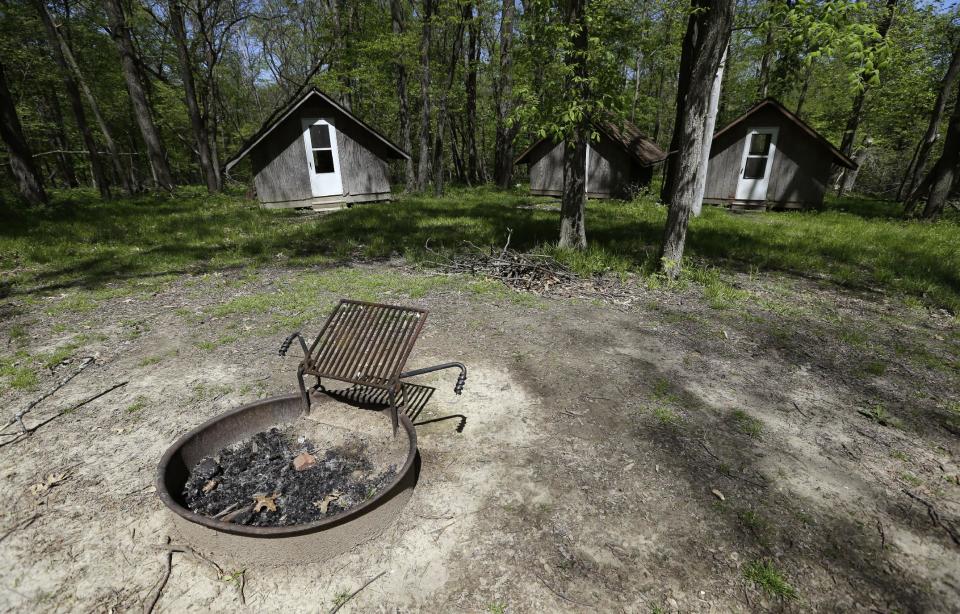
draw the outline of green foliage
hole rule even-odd
[[[771,561],[753,561],[744,568],[744,577],[748,580],[754,583],[771,596],[778,597],[788,600],[792,600],[797,599],[798,595],[795,589],[791,586]]]

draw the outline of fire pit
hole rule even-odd
[[[400,381],[405,378],[453,366],[462,370],[454,390],[459,395],[466,379],[466,368],[458,362],[401,373],[408,355],[422,327],[426,311],[344,300],[333,311],[310,350],[298,332],[290,335],[281,347],[281,356],[298,337],[306,355],[298,368],[301,393],[255,401],[212,419],[180,437],[162,457],[157,478],[157,493],[172,513],[174,524],[185,540],[199,552],[243,566],[272,565],[328,559],[380,534],[397,516],[410,497],[419,475],[416,433],[409,415],[417,415],[433,389]],[[320,384],[320,376],[353,384],[348,388],[328,389]],[[305,373],[317,377],[317,385],[309,389],[302,383]],[[329,490],[334,483],[344,492]]]

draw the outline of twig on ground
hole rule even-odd
[[[172,560],[174,550],[168,549],[165,554],[165,567],[162,575],[156,587],[153,591],[144,605],[144,614],[151,614],[159,599],[165,586],[169,579],[172,569]],[[168,545],[171,538],[166,537]]]
[[[223,578],[224,574],[223,568],[215,562],[200,553],[191,547],[186,545],[168,543],[159,547],[160,549],[175,553],[180,553],[190,555],[200,562],[206,563],[213,567],[216,572],[218,580]]]
[[[83,371],[91,364],[95,361],[94,357],[83,357],[83,362],[79,369],[74,372],[60,381],[55,387],[28,404],[26,408],[15,413],[13,417],[4,425],[0,431],[5,430],[15,424],[19,424],[22,433],[26,432],[26,428],[23,423],[22,418],[40,403],[54,394]]]
[[[792,403],[794,407],[802,416],[807,417],[808,417],[801,409],[798,404],[794,401],[792,401]]]
[[[125,385],[129,382],[125,381],[114,385],[72,406],[64,409],[31,427],[27,428],[20,419],[21,430],[14,438],[6,442],[0,443],[0,447],[2,447],[16,443],[35,432],[41,427],[66,414],[76,410],[85,405]]]
[[[881,539],[881,551],[885,550],[885,532],[881,521],[878,517],[876,520],[877,529]]]
[[[329,612],[329,614],[334,614],[338,611],[355,596],[375,581],[387,573],[387,570],[381,572],[369,580],[339,603],[332,608]]]
[[[42,515],[36,514],[26,519],[18,522],[0,536],[0,542],[2,542],[8,537],[15,532],[26,528],[33,524]]]
[[[536,578],[540,581],[543,586],[556,596],[567,602],[583,607],[592,608],[596,608],[593,605],[577,601],[556,590],[552,587],[542,578],[538,574],[534,574]]]
[[[948,522],[941,519],[934,505],[907,489],[901,490],[910,497],[926,506],[930,518],[933,523],[946,531],[956,545],[960,546],[960,533]]]

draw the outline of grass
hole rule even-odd
[[[733,411],[731,415],[736,426],[739,431],[753,438],[759,438],[763,430],[763,423],[758,419],[751,416],[744,411],[739,409]]]
[[[771,596],[780,597],[784,599],[792,600],[798,597],[796,590],[791,586],[771,562],[765,561],[755,561],[744,567],[744,577],[748,580],[753,582],[759,587]]]
[[[440,253],[464,249],[467,240],[480,247],[501,246],[512,228],[511,247],[549,252],[578,272],[652,272],[667,211],[647,197],[630,202],[590,201],[587,213],[588,251],[574,252],[555,248],[559,221],[555,211],[520,209],[516,206],[536,200],[518,191],[501,193],[486,188],[450,190],[446,198],[405,197],[398,202],[360,206],[307,220],[292,211],[266,211],[234,194],[210,196],[198,187],[182,187],[174,195],[157,194],[103,202],[90,190],[57,191],[49,209],[38,213],[9,203],[0,205],[0,270],[11,271],[6,292],[56,292],[71,285],[99,289],[101,296],[71,294],[49,306],[51,314],[95,309],[98,302],[131,289],[102,290],[107,284],[130,279],[160,283],[179,273],[241,268],[251,271],[270,262],[306,265],[346,261],[356,257],[371,258],[404,257],[408,262],[426,264]],[[960,312],[960,253],[955,242],[960,225],[955,218],[929,224],[898,220],[896,206],[862,199],[831,200],[822,211],[736,216],[710,206],[690,224],[687,247],[686,277],[704,285],[710,305],[722,310],[741,300],[743,293],[724,281],[720,271],[732,268],[749,272],[780,271],[826,279],[849,286],[884,289],[920,303]]]

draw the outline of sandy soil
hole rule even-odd
[[[432,312],[408,367],[461,359],[471,370],[463,397],[454,396],[451,371],[422,379],[437,391],[417,421],[423,471],[412,501],[379,542],[362,545],[345,556],[294,568],[243,569],[245,608],[240,604],[239,569],[219,577],[211,565],[177,553],[156,611],[325,611],[381,572],[386,572],[349,601],[341,611],[531,612],[554,611],[857,611],[960,612],[960,465],[960,333],[956,319],[887,299],[792,278],[742,276],[735,283],[750,296],[725,309],[713,309],[697,287],[673,292],[640,289],[632,308],[565,299],[524,300],[438,288],[417,299],[385,294],[383,300],[427,307]],[[296,360],[275,355],[283,336],[269,312],[212,317],[195,315],[226,300],[297,282],[298,270],[272,269],[250,279],[234,273],[179,278],[152,295],[109,298],[92,312],[48,316],[45,310],[65,296],[36,300],[6,299],[0,333],[24,326],[29,353],[49,351],[83,332],[87,338],[73,362],[56,366],[32,393],[6,390],[0,398],[4,420],[77,368],[79,355],[96,354],[97,362],[25,416],[28,428],[121,381],[129,383],[40,427],[28,438],[0,437],[0,609],[7,611],[123,611],[141,608],[163,574],[166,557],[156,546],[177,536],[152,486],[157,460],[179,434],[239,403],[295,390]],[[765,591],[747,575],[758,562],[770,563],[797,592],[793,599]],[[315,333],[325,314],[319,312],[303,330]],[[215,349],[202,349],[197,339],[220,339]],[[221,338],[228,326],[236,338]]]

